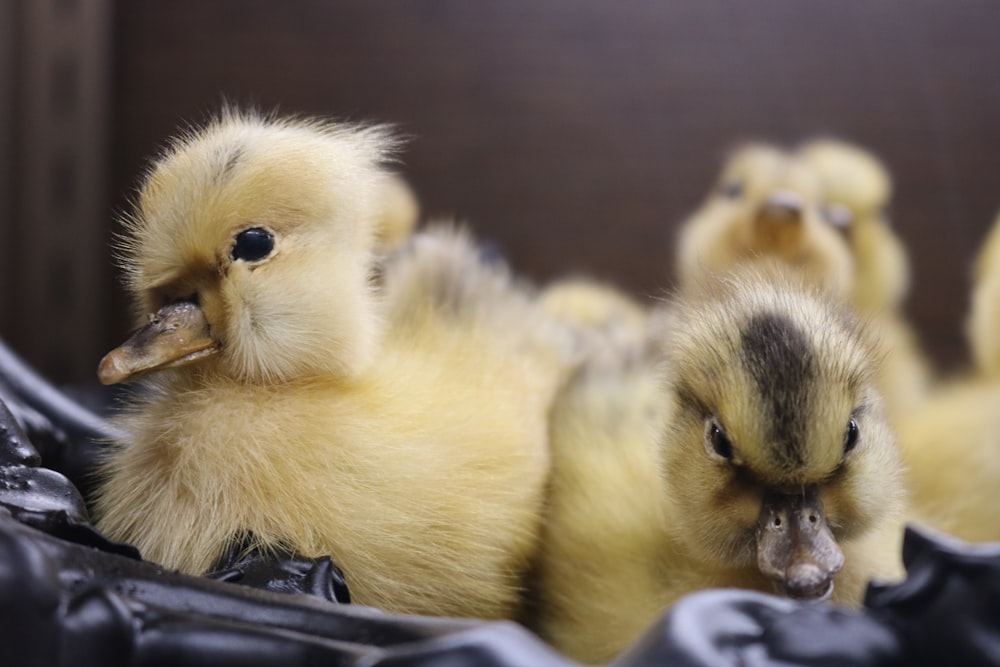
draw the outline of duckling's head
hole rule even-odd
[[[371,285],[372,255],[376,232],[385,212],[386,192],[397,186],[383,166],[395,143],[385,128],[333,124],[306,120],[281,120],[227,110],[206,128],[179,137],[152,167],[140,190],[134,212],[126,221],[120,247],[128,287],[141,320],[150,322],[103,360],[99,373],[105,383],[119,382],[149,371],[183,366],[186,372],[215,372],[249,383],[269,383],[315,374],[351,375],[369,363],[375,354],[379,328],[378,305]]]
[[[796,268],[811,281],[839,294],[847,295],[853,287],[854,263],[841,231],[824,216],[820,198],[821,184],[815,172],[795,156],[774,146],[762,144],[748,144],[735,151],[727,161],[718,182],[702,205],[682,226],[678,242],[678,268],[681,285],[690,284],[708,273],[726,271],[738,263],[780,260]]]
[[[834,139],[815,139],[800,146],[796,153],[817,172],[821,182],[824,215],[842,229],[850,245],[856,264],[857,277],[851,300],[857,306],[868,311],[898,306],[905,297],[909,284],[910,270],[906,253],[901,241],[891,228],[887,211],[892,193],[892,181],[887,168],[874,154],[854,144]]]
[[[834,577],[844,564],[842,545],[898,513],[901,500],[900,462],[872,380],[872,351],[853,317],[795,278],[754,270],[728,276],[680,303],[668,347],[671,414],[664,437],[664,469],[669,503],[686,549],[698,559],[724,567],[757,569],[784,593],[797,598],[823,598],[832,592]]]

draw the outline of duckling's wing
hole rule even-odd
[[[506,341],[515,349],[541,352],[559,365],[569,367],[576,354],[573,338],[569,330],[541,308],[534,289],[516,278],[503,260],[489,254],[475,242],[467,230],[453,225],[437,224],[413,236],[396,252],[386,259],[383,268],[384,303],[389,332],[402,335],[412,332],[424,332],[430,323],[466,331],[488,332],[493,341]]]

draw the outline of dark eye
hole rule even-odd
[[[848,424],[845,436],[844,450],[845,454],[851,451],[856,446],[859,435],[859,430],[855,419],[851,418]]]
[[[231,257],[234,261],[241,260],[250,262],[262,260],[270,255],[274,247],[274,236],[264,228],[250,228],[237,234],[231,253]]]
[[[837,203],[824,204],[821,208],[821,214],[823,218],[828,224],[842,232],[848,232],[853,225],[854,217],[852,212],[847,206]]]
[[[742,196],[743,192],[743,185],[738,181],[726,181],[720,186],[719,191],[722,196],[729,199],[736,199]]]
[[[733,461],[734,452],[732,444],[719,424],[713,420],[708,423],[706,436],[713,452],[717,455],[728,461]]]

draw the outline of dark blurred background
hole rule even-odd
[[[967,359],[961,326],[967,307],[970,261],[1000,204],[1000,3],[989,1],[892,0],[823,2],[722,0],[626,1],[572,0],[481,2],[438,0],[388,2],[309,0],[6,0],[0,3],[0,215],[0,334],[44,374],[58,381],[90,382],[99,357],[122,339],[130,323],[108,248],[116,211],[123,210],[148,159],[180,125],[205,120],[225,99],[283,111],[393,122],[411,138],[403,165],[430,216],[458,216],[503,250],[516,268],[537,282],[579,271],[612,280],[644,298],[671,284],[674,229],[706,194],[728,150],[745,138],[790,143],[818,134],[838,136],[872,148],[891,168],[897,185],[892,217],[910,252],[916,275],[907,309],[939,367],[954,368]]]

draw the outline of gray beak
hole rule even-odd
[[[757,528],[757,558],[760,571],[774,581],[781,592],[792,598],[817,600],[827,598],[832,593],[834,577],[844,566],[844,556],[827,524],[823,507],[817,488],[811,485],[803,493],[789,494],[770,491],[765,493]]]

